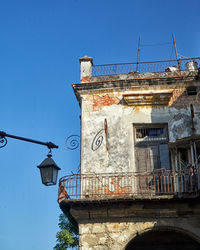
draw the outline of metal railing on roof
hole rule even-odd
[[[113,64],[97,65],[92,66],[92,77],[99,76],[113,75],[120,74],[128,74],[147,73],[149,72],[154,73],[170,71],[182,71],[191,70],[191,67],[192,63],[195,69],[200,67],[200,57],[195,57],[197,58],[191,58],[175,60],[155,61],[150,62],[128,63]]]

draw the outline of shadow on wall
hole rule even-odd
[[[198,102],[198,96],[197,94],[200,90],[200,89],[199,89],[195,87],[189,87],[185,90],[174,90],[169,105],[169,109],[171,117],[170,120],[170,128],[174,139],[179,138],[187,137],[192,135],[192,125],[191,108],[191,104],[194,108],[195,113],[193,115],[194,126],[197,130],[199,128],[198,123],[198,119],[200,112],[200,108],[199,110],[200,105]]]
[[[176,157],[169,150],[169,141],[174,141],[175,143],[176,139],[184,138],[192,136],[193,128],[197,135],[199,133],[198,128],[198,114],[200,114],[200,110],[197,104],[196,96],[192,91],[192,95],[188,94],[187,90],[174,90],[168,107],[169,109],[153,106],[151,113],[151,123],[134,124],[135,138],[135,162],[137,171],[143,173],[152,173],[159,174],[158,170],[159,171],[164,170],[177,170],[172,162]],[[191,159],[195,159],[190,150],[190,144],[183,143],[182,147],[184,146],[187,151],[188,159],[182,158],[179,157],[181,161],[179,165],[183,162],[192,163]],[[196,156],[200,155],[200,147],[196,143]],[[191,111],[191,103],[194,107],[194,115],[192,118]],[[182,166],[179,167],[179,170],[184,170]],[[181,148],[180,153],[184,150]]]

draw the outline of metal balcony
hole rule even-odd
[[[186,197],[195,197],[199,195],[199,186],[198,176],[195,174],[191,175],[183,173],[178,173],[162,170],[155,173],[126,173],[104,174],[75,174],[63,177],[59,180],[59,188],[58,201],[59,203],[64,200],[96,200],[129,199],[157,199],[179,197],[179,198]]]

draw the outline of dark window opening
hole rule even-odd
[[[190,87],[188,87],[186,91],[187,93],[187,95],[197,95],[197,88],[194,86]]]

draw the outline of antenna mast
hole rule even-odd
[[[179,70],[181,70],[181,59],[179,59],[177,50],[176,45],[174,33],[172,33],[173,38],[173,42],[176,55],[176,57],[178,65]]]
[[[140,54],[140,46],[141,40],[141,36],[139,36],[139,41],[138,48],[137,59],[136,72],[138,72],[138,67]]]

